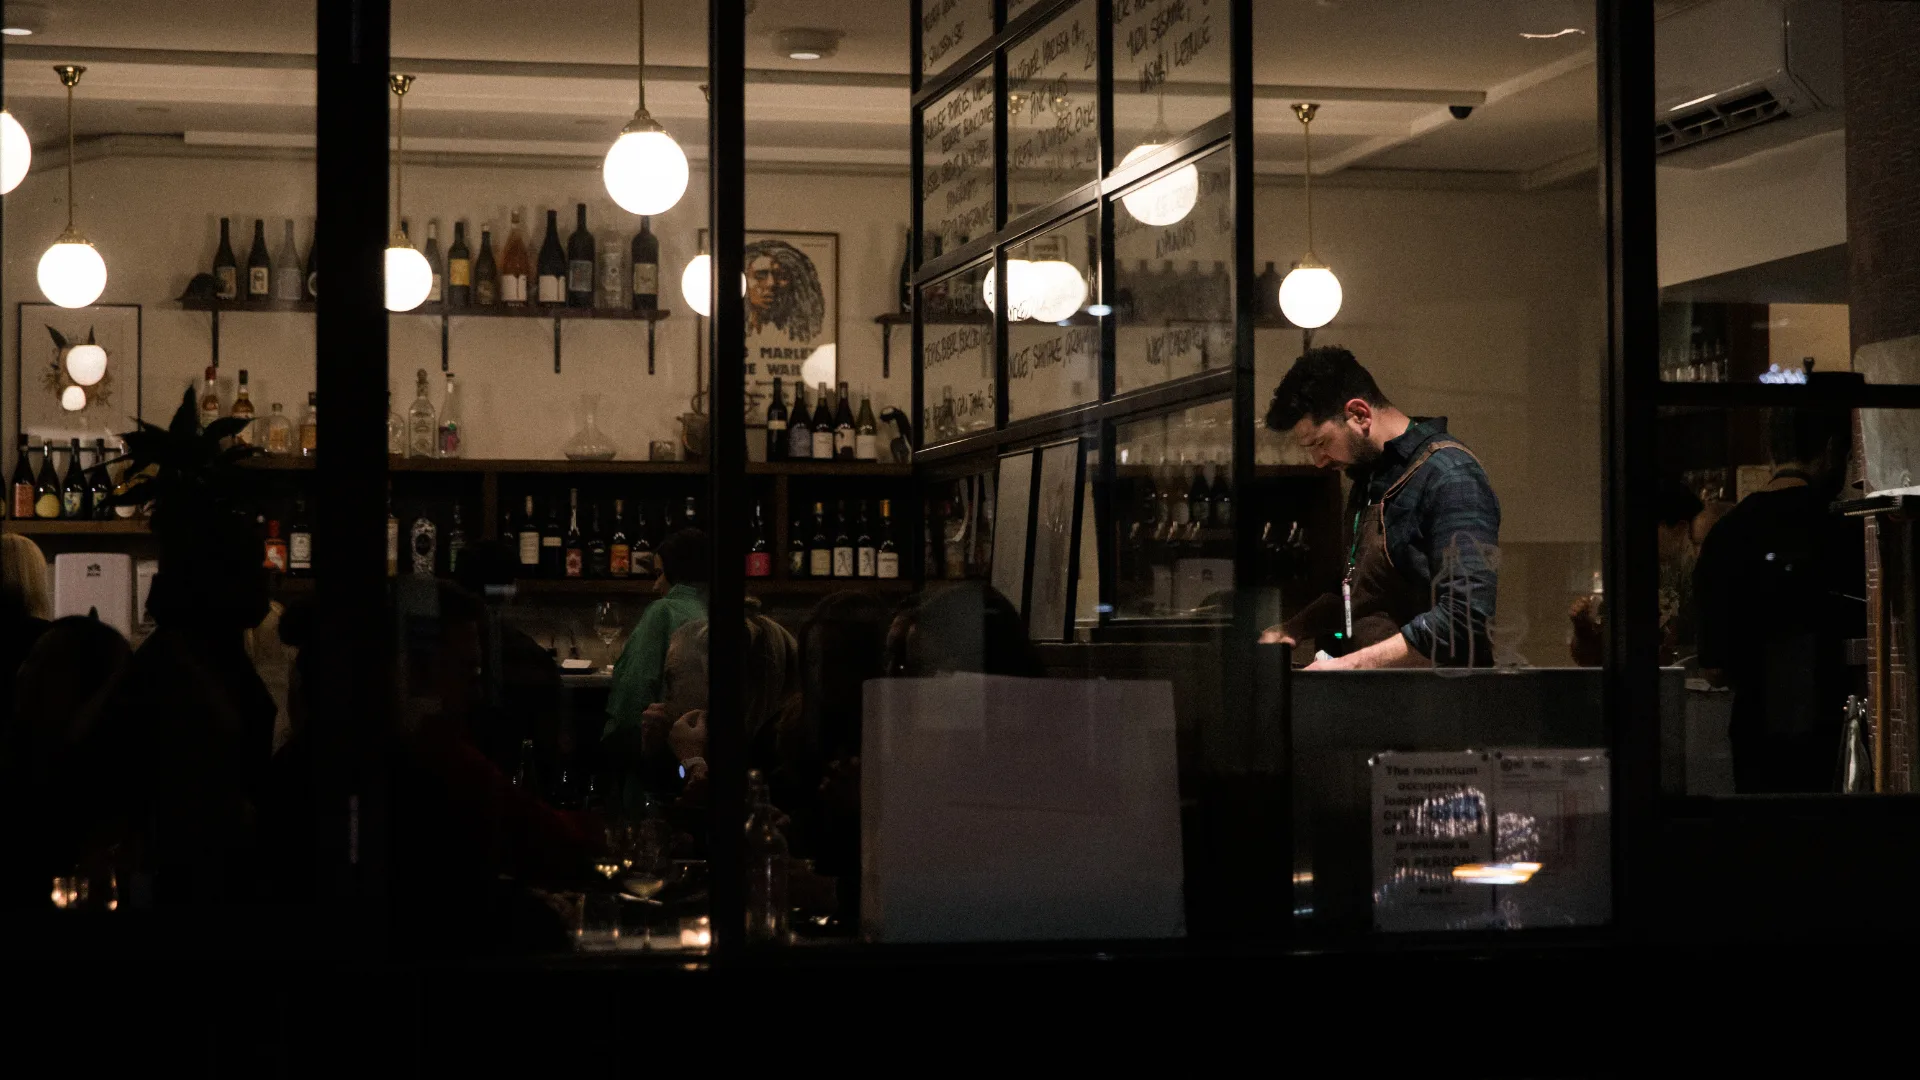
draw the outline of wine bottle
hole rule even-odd
[[[442,303],[445,299],[445,267],[438,243],[438,219],[430,219],[427,231],[427,240],[423,254],[430,268],[431,278],[430,289],[426,300],[430,303]]]
[[[788,576],[796,579],[806,577],[808,572],[808,551],[801,518],[796,514],[790,524],[788,555]]]
[[[787,457],[792,460],[807,460],[812,458],[812,444],[811,423],[805,399],[805,383],[796,379],[794,405],[790,421]]]
[[[240,297],[238,267],[230,241],[230,219],[223,217],[220,221],[220,239],[213,265],[213,271],[216,281],[216,298],[223,301],[234,301]]]
[[[314,240],[310,244],[306,262],[305,285],[305,298],[310,300],[317,299],[317,266],[316,257],[318,232],[316,228]]]
[[[235,436],[236,443],[252,446],[255,441],[254,428],[255,408],[250,399],[249,390],[249,379],[247,369],[240,369],[235,398],[228,415],[248,422]]]
[[[449,575],[457,575],[467,541],[463,526],[459,502],[453,504],[451,521],[446,540],[445,548],[447,556],[446,570]]]
[[[585,203],[577,203],[576,208],[576,228],[567,242],[566,303],[568,307],[589,308],[593,306],[596,262],[595,243],[587,228]]]
[[[772,575],[771,546],[766,531],[762,505],[755,503],[754,529],[747,556],[746,575],[751,578],[766,578]]]
[[[296,499],[294,512],[288,534],[287,570],[290,575],[301,577],[312,572],[312,537],[311,528],[307,521],[305,499]]]
[[[636,311],[652,311],[658,309],[659,255],[659,244],[650,227],[650,216],[643,215],[640,229],[631,242],[631,263],[630,274],[632,285],[631,307]]]
[[[776,375],[773,380],[772,392],[766,410],[766,454],[768,462],[786,461],[790,449],[788,430],[788,411],[784,401],[782,379]]]
[[[508,306],[524,306],[528,301],[528,283],[532,273],[532,266],[525,238],[520,210],[514,209],[510,214],[510,228],[500,261],[500,300]]]
[[[649,537],[649,532],[644,503],[636,502],[636,527],[631,539],[630,576],[651,580],[657,576],[657,567]]]
[[[860,409],[855,428],[855,460],[874,462],[878,460],[878,435],[877,422],[870,405],[870,395],[863,392]]]
[[[283,574],[287,573],[289,556],[287,542],[281,535],[281,523],[276,519],[267,521],[265,538],[263,544],[263,568],[273,572]]]
[[[42,447],[42,458],[35,491],[34,516],[45,519],[59,519],[64,509],[60,481],[52,463],[54,451],[51,439],[44,439]]]
[[[541,534],[541,568],[544,576],[554,578],[565,576],[565,539],[560,522],[558,498],[549,500],[549,513]]]
[[[686,497],[681,525],[682,529],[698,528],[698,515],[696,499],[692,496]]]
[[[408,434],[408,456],[414,458],[430,458],[436,456],[436,419],[435,410],[429,398],[426,371],[422,368],[417,370],[416,381],[416,397],[408,412],[407,426]]]
[[[833,457],[839,460],[854,461],[856,454],[856,427],[851,405],[848,383],[843,381],[838,384],[837,403],[834,419]]]
[[[608,575],[615,578],[627,578],[631,572],[631,546],[624,525],[624,504],[622,499],[616,498],[614,502],[613,519],[613,533],[608,546]]]
[[[299,452],[302,457],[314,457],[317,453],[317,391],[309,391],[306,409],[299,426],[298,433]]]
[[[836,528],[831,554],[831,575],[836,578],[850,578],[855,576],[855,549],[853,540],[848,530],[848,516],[845,500],[840,500],[837,507]]]
[[[814,524],[812,536],[808,551],[808,575],[815,578],[827,578],[833,576],[833,547],[827,536],[823,502],[814,502]]]
[[[271,260],[264,236],[264,221],[256,218],[252,244],[247,265],[247,300],[252,301],[265,301],[271,299]]]
[[[453,241],[449,247],[447,257],[445,294],[448,307],[468,307],[473,301],[471,253],[466,241],[464,221],[455,221]]]
[[[526,495],[524,502],[524,511],[519,521],[516,535],[519,564],[523,575],[531,576],[539,570],[541,559],[541,536],[536,518],[533,495]]]
[[[871,529],[866,501],[860,502],[860,520],[855,542],[856,560],[856,577],[875,578],[878,572],[878,546]]]
[[[437,527],[430,517],[423,515],[414,519],[409,532],[411,558],[410,562],[411,572],[415,574],[431,575],[436,571],[437,555]]]
[[[547,225],[546,234],[538,254],[537,272],[538,276],[538,303],[548,306],[556,306],[565,303],[568,267],[566,254],[559,241],[557,222],[557,211],[549,209],[547,213]]]
[[[913,273],[912,244],[913,238],[911,229],[906,231],[903,255],[898,276],[898,311],[903,314],[912,311],[912,281]]]
[[[35,483],[31,462],[31,449],[28,435],[23,432],[18,435],[18,446],[15,469],[13,474],[9,507],[10,516],[16,519],[28,519],[34,517]]]
[[[818,388],[819,395],[811,425],[812,429],[812,457],[817,460],[831,460],[835,455],[835,441],[833,413],[830,409],[828,383],[820,382]]]
[[[600,509],[600,504],[596,502],[593,506],[592,527],[587,539],[585,575],[592,578],[604,578],[610,575],[610,549],[603,527]]]
[[[1233,506],[1231,488],[1228,478],[1229,467],[1225,465],[1215,466],[1214,476],[1210,491],[1211,515],[1213,525],[1217,528],[1231,528],[1233,524]]]
[[[479,306],[494,306],[499,302],[500,296],[499,276],[491,245],[490,229],[483,224],[480,250],[473,267],[473,302]]]
[[[392,393],[390,389],[386,394],[386,403],[388,407],[386,419],[387,443],[389,456],[406,456],[408,441],[408,431],[406,422],[402,420],[393,408]]]
[[[69,519],[82,519],[87,516],[85,503],[87,495],[87,485],[80,464],[81,447],[79,438],[75,437],[70,440],[67,467],[61,487],[62,517]]]
[[[199,425],[203,431],[209,425],[221,417],[221,405],[218,393],[216,368],[209,366],[204,371],[203,389],[198,401]]]
[[[890,511],[890,500],[883,498],[880,502],[881,528],[881,537],[876,559],[876,577],[883,579],[897,579],[899,575],[899,553],[894,535]]]
[[[283,241],[272,270],[273,298],[280,301],[297,302],[303,297],[303,274],[298,255],[293,220],[284,218]]]
[[[388,509],[386,524],[386,549],[387,577],[392,578],[397,577],[399,568],[399,522],[392,508],[391,487],[389,482],[387,495]]]
[[[580,578],[585,574],[585,544],[579,525],[578,502],[578,488],[569,488],[569,518],[564,547],[564,576],[568,578]]]
[[[456,393],[454,373],[448,372],[445,376],[445,386],[436,426],[436,447],[439,458],[458,458],[462,455],[463,443],[463,434],[460,422],[459,397]]]
[[[108,455],[104,438],[96,438],[95,443],[95,463],[90,484],[90,496],[91,516],[96,520],[108,520],[114,515],[109,503],[113,489],[107,466]]]
[[[1199,530],[1209,524],[1211,517],[1211,510],[1209,500],[1210,488],[1207,481],[1204,467],[1194,467],[1187,495],[1188,512],[1187,519],[1196,537]]]

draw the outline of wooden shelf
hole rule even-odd
[[[875,316],[874,323],[885,326],[911,325],[913,318],[912,312],[894,312]]]
[[[564,459],[496,459],[486,460],[464,459],[454,460],[400,459],[410,464],[395,467],[400,471],[405,471],[416,463],[419,471],[472,471],[498,473],[589,473],[679,475],[705,475],[708,470],[706,462],[661,462],[642,460],[577,461]]]
[[[316,303],[310,300],[292,301],[277,300],[255,301],[234,300],[230,301],[209,298],[183,297],[178,301],[183,310],[223,313],[234,312],[278,313],[304,312],[311,313],[316,311]]]
[[[662,321],[672,316],[669,310],[638,311],[619,309],[530,306],[512,307],[503,305],[452,307],[442,304],[423,304],[409,311],[396,314],[458,317],[560,319],[588,319],[655,322]],[[316,301],[226,301],[206,298],[184,297],[178,302],[183,310],[215,312],[287,313],[316,311]]]
[[[816,579],[748,578],[745,588],[750,595],[821,595],[849,589],[867,589],[886,592],[910,592],[915,584],[908,579]],[[516,591],[527,596],[618,594],[651,593],[656,583],[650,579],[530,578],[515,580]]]
[[[911,476],[911,466],[892,462],[826,461],[799,460],[779,462],[748,462],[747,469],[749,475],[821,476],[846,477],[852,476],[905,478]]]
[[[144,535],[149,532],[147,519],[137,518],[105,520],[5,519],[4,530],[30,536]]]

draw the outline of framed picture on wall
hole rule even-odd
[[[16,307],[15,394],[17,430],[35,437],[92,439],[117,435],[133,429],[142,412],[141,354],[142,308],[136,304],[103,304],[72,310],[47,303],[20,302]],[[104,372],[86,386],[75,381],[75,374],[88,379],[99,362],[98,354],[80,353],[67,363],[75,348],[91,343],[104,352]]]
[[[1082,500],[1079,495],[1085,485],[1085,445],[1077,439],[1042,448],[1032,524],[1032,571],[1028,612],[1029,637],[1036,642],[1060,642],[1070,638],[1077,573]]]
[[[803,382],[813,389],[821,382],[837,386],[837,351],[839,323],[839,234],[782,230],[747,230],[743,262],[745,281],[745,351],[747,406],[750,415],[764,409],[774,377],[782,378],[787,404],[792,405],[795,384]],[[707,247],[705,230],[701,230],[701,248]]]
[[[995,488],[994,529],[990,580],[993,586],[1024,614],[1027,609],[1028,568],[1030,564],[1032,505],[1034,495],[1035,453],[1029,450],[999,458]]]

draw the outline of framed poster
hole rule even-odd
[[[1027,611],[1028,567],[1030,563],[1032,506],[1035,474],[1033,450],[1000,457],[997,471],[991,573],[991,584],[1023,614]]]
[[[1037,642],[1061,642],[1070,638],[1078,562],[1077,552],[1083,499],[1079,497],[1085,485],[1085,446],[1079,439],[1042,448],[1032,528],[1033,548],[1028,625],[1030,638]]]
[[[35,437],[82,438],[83,442],[130,431],[141,414],[141,362],[142,306],[135,304],[104,304],[74,310],[47,303],[20,302],[16,308],[16,429]],[[91,386],[76,386],[65,362],[68,348],[91,341],[106,352],[105,374]]]
[[[745,316],[746,407],[749,416],[764,412],[774,377],[782,378],[787,405],[792,406],[794,384],[804,382],[812,392],[822,382],[837,386],[837,351],[839,319],[838,234],[781,230],[747,230],[743,257]],[[706,231],[701,229],[701,248],[706,249]]]

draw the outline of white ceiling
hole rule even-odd
[[[1263,95],[1256,110],[1257,168],[1278,174],[1300,170],[1298,126],[1286,105],[1305,96],[1323,103],[1314,127],[1316,172],[1492,173],[1517,178],[1564,175],[1590,158],[1596,137],[1591,3],[1586,0],[1256,0],[1255,70]],[[52,18],[45,34],[7,40],[7,101],[40,145],[61,141],[63,97],[49,64],[79,57],[90,69],[78,92],[81,136],[116,134],[183,135],[193,142],[301,144],[312,134],[314,0],[43,0]],[[409,144],[420,149],[598,156],[633,110],[634,0],[394,0],[393,52],[422,73],[407,101]],[[909,0],[758,0],[749,19],[749,142],[752,157],[905,165]],[[705,7],[699,0],[648,0],[649,107],[700,158],[704,141]],[[798,26],[843,31],[839,54],[815,64],[788,60],[771,47],[775,30]],[[1211,114],[1209,102],[1168,100],[1168,118],[1177,128],[1182,107]],[[1465,122],[1450,117],[1446,103],[1481,101]],[[1545,40],[1522,38],[1569,28],[1582,32]],[[1189,0],[1221,9],[1225,0]]]

